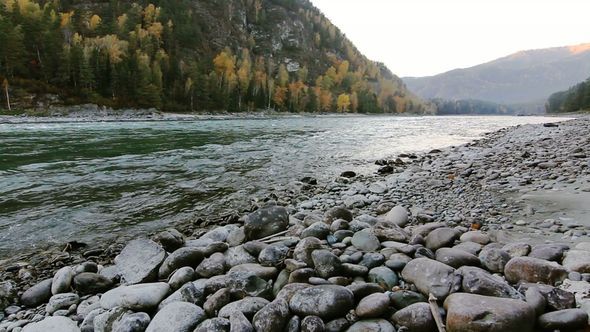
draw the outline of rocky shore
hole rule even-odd
[[[150,236],[91,248],[71,242],[61,251],[50,251],[31,257],[7,260],[2,265],[0,288],[0,332],[139,331],[445,331],[587,331],[590,308],[590,217],[587,213],[590,188],[590,118],[581,118],[552,125],[528,125],[505,129],[468,144],[418,155],[401,155],[392,160],[379,160],[379,174],[364,178],[347,171],[332,182],[322,184],[308,177],[257,203],[252,211],[203,228],[201,224],[182,225]]]

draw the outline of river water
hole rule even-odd
[[[88,242],[111,238],[120,234],[140,234],[179,222],[223,214],[248,205],[249,201],[305,176],[313,176],[321,182],[330,181],[345,169],[361,173],[376,172],[375,160],[389,158],[403,152],[415,152],[461,144],[480,137],[483,133],[514,125],[555,121],[555,118],[486,116],[468,117],[360,117],[299,117],[249,120],[215,120],[164,122],[140,122],[0,124],[0,257],[8,256],[12,250],[30,250],[52,243],[62,243],[72,240]]]

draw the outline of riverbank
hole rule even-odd
[[[447,330],[462,326],[477,332],[482,310],[486,312],[486,324],[496,324],[499,331],[515,330],[532,331],[536,320],[540,326],[583,328],[587,323],[590,266],[587,240],[590,223],[586,198],[590,190],[590,118],[578,118],[553,126],[525,125],[494,132],[477,141],[456,147],[380,161],[380,174],[365,176],[343,174],[332,182],[317,184],[314,178],[301,179],[300,183],[253,204],[255,212],[227,218],[177,226],[179,230],[150,235],[157,242],[122,238],[112,244],[90,248],[74,243],[62,249],[3,262],[2,280],[12,280],[4,284],[6,305],[19,301],[22,306],[9,306],[0,331],[41,320],[48,314],[70,317],[45,319],[45,324],[56,323],[64,331],[76,331],[72,322],[108,331],[114,326],[135,323],[155,330],[160,326],[189,322],[191,331],[198,323],[202,330],[222,330],[253,324],[259,330],[278,330],[288,324],[295,326],[328,325],[328,330],[380,328],[387,332],[395,325],[428,331],[436,329],[427,299],[432,293],[445,308]],[[142,286],[115,286],[121,281]],[[584,310],[559,311],[582,305]],[[518,309],[509,313],[502,310],[506,306]],[[35,287],[22,296],[21,292],[36,283]],[[133,304],[124,300],[131,295],[136,299]],[[55,331],[37,324],[37,330]],[[469,308],[470,301],[478,303],[477,309]],[[497,280],[490,272],[505,277]],[[38,284],[45,277],[53,281]]]

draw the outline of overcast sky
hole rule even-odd
[[[310,0],[337,26],[351,39],[361,51],[371,59],[383,62],[395,73],[401,76],[424,76],[437,74],[456,68],[465,68],[522,50],[570,45],[590,42],[590,0]]]

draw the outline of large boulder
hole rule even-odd
[[[519,299],[523,298],[521,294],[515,289],[499,277],[495,276],[480,268],[465,266],[457,270],[457,273],[462,274],[462,291],[468,293],[490,296]]]
[[[206,316],[204,311],[196,305],[185,302],[173,302],[161,309],[154,317],[151,321],[146,330],[147,332],[173,331],[178,332],[192,332],[195,328]]]
[[[80,332],[80,330],[75,322],[68,318],[60,316],[53,317],[48,317],[36,323],[32,323],[25,326],[22,330],[22,332]]]
[[[140,311],[149,310],[157,307],[160,302],[166,297],[170,290],[170,286],[166,283],[161,282],[159,283],[152,283],[118,287],[107,292],[101,297],[100,302],[102,308],[107,309],[111,309],[116,307],[120,307],[136,311]]]
[[[289,302],[290,309],[294,313],[301,316],[316,315],[324,319],[330,319],[344,316],[350,309],[354,308],[354,296],[352,292],[345,287],[334,285],[321,285],[302,289],[295,293]]]
[[[505,267],[504,272],[507,281],[515,284],[519,282],[543,283],[553,285],[558,282],[562,281],[567,277],[568,273],[562,266],[557,263],[530,257],[515,257],[508,262]]]
[[[127,284],[135,284],[155,281],[158,276],[158,269],[166,257],[166,254],[163,248],[153,241],[146,239],[137,239],[128,243],[118,256],[114,260],[121,278],[121,282]]]
[[[565,257],[563,260],[563,265],[567,270],[572,271],[583,273],[590,273],[590,252],[583,250],[571,250],[567,252]]]
[[[244,230],[248,239],[253,240],[263,238],[280,232],[286,230],[289,222],[289,215],[286,208],[278,206],[272,206],[270,207],[262,208],[248,215],[244,219]]]
[[[461,276],[455,272],[455,269],[447,265],[437,261],[426,258],[418,258],[409,262],[404,268],[401,274],[403,279],[415,285],[419,291],[426,295],[432,294],[440,300],[442,300],[450,294],[459,290],[461,286]]]
[[[507,331],[532,332],[535,325],[535,314],[534,310],[530,305],[523,301],[512,299],[501,298],[462,293],[456,293],[449,296],[444,303],[444,307],[447,312],[446,325],[448,332],[503,332]]]

